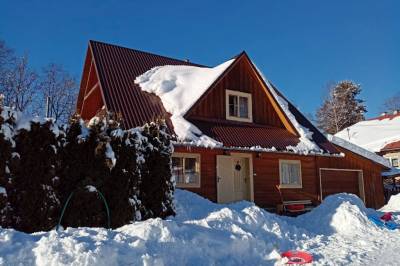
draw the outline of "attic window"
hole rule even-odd
[[[226,119],[231,120],[247,122],[252,122],[252,101],[251,94],[237,91],[226,90]]]

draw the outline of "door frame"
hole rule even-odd
[[[245,153],[235,152],[231,152],[230,155],[216,155],[217,157],[220,156],[228,156],[232,158],[233,159],[234,157],[245,158],[249,160],[249,175],[250,185],[249,183],[250,189],[250,201],[253,202],[254,202],[254,183],[253,176],[254,178],[253,165],[253,154],[251,153]],[[216,174],[218,171],[218,161],[216,158]],[[216,183],[217,191],[217,203],[218,201],[218,183]],[[216,180],[218,177],[219,176],[216,176]],[[215,181],[218,182],[218,180]]]
[[[319,168],[319,174],[320,188],[320,192],[321,202],[323,201],[322,184],[322,172],[323,170],[328,171],[343,171],[354,172],[358,172],[360,196],[364,203],[365,204],[366,203],[365,198],[365,184],[364,180],[363,171],[362,169],[351,169],[331,168]]]

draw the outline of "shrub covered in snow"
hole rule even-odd
[[[11,113],[1,112],[0,123],[0,226],[14,228],[21,231],[30,232],[50,230],[56,226],[64,205],[70,197],[61,225],[76,227],[80,226],[95,227],[107,226],[107,205],[111,219],[111,227],[116,228],[136,220],[158,217],[165,217],[174,213],[172,200],[174,188],[171,179],[170,159],[172,152],[170,137],[165,131],[165,125],[161,122],[129,130],[122,130],[114,116],[110,114],[92,119],[87,127],[79,117],[72,118],[70,125],[60,128],[51,121],[38,119],[28,120],[20,114],[6,108]]]
[[[145,219],[153,217],[160,217],[164,218],[174,214],[173,207],[173,194],[174,187],[171,176],[171,157],[173,149],[169,135],[165,133],[166,128],[165,124],[158,125],[153,123],[145,126],[142,133],[144,137],[143,146],[144,147],[142,161],[141,173],[142,177],[142,181],[140,184],[140,198],[143,204],[146,208],[144,214]]]
[[[12,134],[12,130],[15,124],[15,119],[9,111],[2,107],[0,102],[0,167],[0,224],[5,225],[9,223],[10,217],[10,206],[8,200],[7,188],[9,185],[9,181],[8,183],[10,177],[9,164],[12,157],[12,140],[9,138]]]

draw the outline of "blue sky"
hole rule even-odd
[[[0,2],[0,37],[19,53],[28,52],[34,67],[39,68],[51,62],[61,63],[80,79],[88,39],[93,39],[157,53],[208,65],[215,65],[245,50],[268,78],[274,82],[289,99],[305,113],[314,113],[326,94],[327,83],[350,78],[363,86],[362,98],[366,100],[369,117],[379,114],[383,99],[400,91],[400,1],[371,1],[367,0],[325,1],[312,0],[252,1],[128,1],[21,1],[13,0]]]

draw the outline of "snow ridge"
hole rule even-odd
[[[383,157],[376,154],[363,148],[336,136],[328,134],[327,136],[328,140],[337,145],[341,147],[351,151],[384,166],[389,168],[391,167],[389,161]]]

